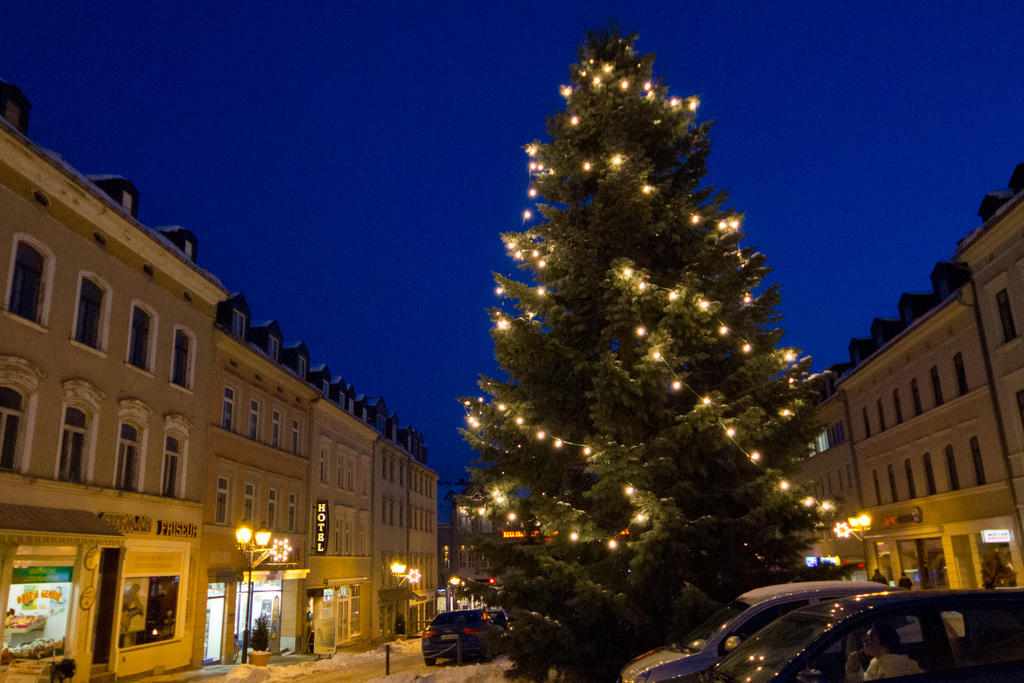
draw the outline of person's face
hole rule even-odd
[[[882,644],[876,630],[872,628],[868,630],[863,641],[864,651],[868,656],[877,657],[888,653],[888,651]]]

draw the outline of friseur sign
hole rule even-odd
[[[124,534],[148,534],[154,532],[154,520],[148,516],[120,513],[101,512],[97,515],[118,532]],[[155,531],[157,535],[185,538],[198,538],[199,525],[193,523],[162,520],[157,519],[155,523]]]
[[[313,553],[319,555],[327,554],[329,523],[329,503],[325,500],[317,500],[314,506],[314,544]]]

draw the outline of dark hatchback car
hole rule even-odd
[[[430,666],[436,663],[437,659],[448,658],[457,659],[461,658],[488,659],[495,653],[500,638],[504,630],[488,612],[482,609],[443,612],[437,614],[422,635],[421,646],[425,664]]]
[[[1024,681],[1024,591],[970,591],[904,591],[837,599],[793,611],[767,626],[726,656],[704,679],[722,683],[806,682],[831,683],[873,679],[871,672],[890,667],[885,681]],[[885,650],[879,650],[879,632],[888,633]]]

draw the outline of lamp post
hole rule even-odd
[[[254,532],[248,527],[242,526],[235,531],[238,550],[246,557],[248,566],[248,591],[245,627],[243,631],[242,663],[247,663],[252,602],[252,575],[254,568],[273,555],[276,561],[285,561],[291,550],[288,540],[275,540],[271,548],[271,532],[264,529]]]
[[[399,561],[395,561],[390,566],[390,570],[394,578],[399,580],[395,588],[398,588],[407,581],[411,584],[417,584],[421,578],[421,572],[414,568],[410,569],[403,563]],[[407,613],[403,618],[403,623],[408,615]],[[406,633],[408,633],[408,625],[406,625]]]

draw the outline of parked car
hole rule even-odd
[[[432,667],[439,658],[460,658],[488,659],[495,653],[498,640],[504,630],[485,609],[472,609],[443,612],[436,615],[421,637],[421,647],[425,664]]]
[[[663,681],[709,669],[725,655],[762,628],[784,614],[798,608],[839,597],[889,590],[887,586],[872,582],[852,581],[814,581],[771,585],[755,589],[743,594],[714,614],[688,634],[683,644],[662,647],[639,656],[627,664],[619,674],[620,683],[637,683],[651,681]]]
[[[805,682],[825,683],[864,679],[863,671],[895,664],[885,676],[899,675],[898,681],[1024,681],[1024,590],[988,591],[972,590],[968,591],[903,591],[826,601],[788,613],[738,646],[703,678],[720,683]]]

